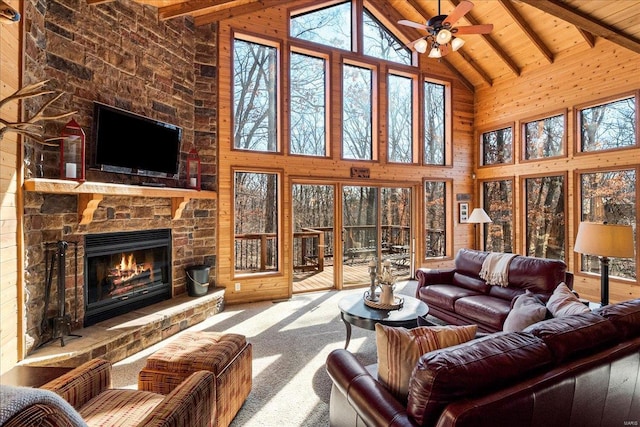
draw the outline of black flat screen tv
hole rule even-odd
[[[182,129],[177,126],[100,103],[94,102],[94,137],[93,166],[104,171],[176,179],[178,178]]]

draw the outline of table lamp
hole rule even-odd
[[[601,264],[601,305],[604,306],[609,303],[609,257],[622,258],[632,258],[634,255],[633,231],[631,226],[614,224],[582,222],[579,225],[574,248],[575,252],[587,255],[598,256]]]
[[[481,208],[475,208],[467,220],[467,223],[473,223],[474,225],[475,248],[479,250],[479,239],[477,229],[478,224],[491,223],[492,221],[486,212]]]

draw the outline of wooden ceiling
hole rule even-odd
[[[611,50],[628,49],[637,53],[640,63],[640,0],[473,0],[474,8],[457,22],[456,26],[483,24],[494,24],[494,30],[489,35],[464,35],[465,45],[458,51],[447,55],[441,60],[471,88],[492,85],[498,81],[526,75],[527,71],[542,67],[565,55],[592,48],[605,39],[612,43]],[[196,26],[206,24],[255,12],[274,6],[280,6],[288,2],[280,0],[133,0],[157,7],[159,19],[166,20],[186,15],[192,15]],[[370,5],[389,23],[394,23],[403,18],[422,23],[438,14],[439,5],[441,14],[448,15],[461,0],[419,0],[365,0],[365,4]],[[409,42],[425,35],[424,31],[398,25],[397,34],[403,42]],[[89,5],[119,0],[86,0]]]

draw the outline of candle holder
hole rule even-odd
[[[65,179],[75,180],[80,182],[85,181],[85,133],[78,123],[73,119],[66,124],[61,133],[60,150],[60,178]]]
[[[194,147],[188,154],[187,159],[187,187],[192,189],[201,190],[201,161],[197,151]]]
[[[376,259],[372,259],[369,264],[370,285],[370,289],[367,294],[365,291],[365,298],[371,301],[377,301],[378,299],[376,295],[376,289],[377,267],[375,260]]]

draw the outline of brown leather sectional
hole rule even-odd
[[[564,282],[571,290],[573,286],[573,274],[567,271],[567,266],[563,261],[557,260],[524,256],[517,256],[510,261],[508,273],[508,286],[489,285],[479,276],[483,263],[489,252],[466,249],[461,249],[456,256],[453,268],[437,269],[419,268],[416,273],[418,284],[415,295],[429,306],[429,314],[453,325],[476,324],[481,332],[493,332],[502,331],[504,322],[511,308],[511,304],[514,297],[524,293],[527,289],[536,294],[545,304],[559,283]]]
[[[459,426],[487,427],[514,426],[607,426],[636,425],[640,419],[640,299],[603,307],[591,312],[541,321],[520,332],[497,332],[457,346],[428,353],[420,358],[411,377],[407,402],[398,401],[377,381],[374,366],[364,368],[354,355],[343,349],[335,350],[327,358],[327,370],[333,382],[330,403],[330,425],[334,427],[361,426]]]

